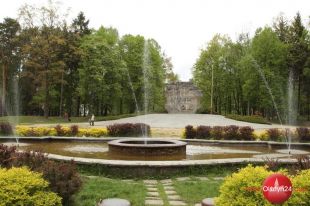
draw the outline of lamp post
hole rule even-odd
[[[213,63],[211,66],[211,109],[210,113],[213,114]]]

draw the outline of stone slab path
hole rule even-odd
[[[115,120],[105,121],[101,121],[95,122],[95,127],[105,127],[105,126],[117,123],[140,123],[142,122],[148,124],[153,128],[185,128],[185,126],[190,125],[197,126],[201,125],[212,126],[227,126],[231,125],[242,126],[250,126],[254,129],[263,129],[276,128],[280,128],[281,126],[275,124],[271,125],[251,123],[239,121],[234,120],[226,118],[222,115],[200,114],[149,114],[147,115],[143,115]],[[77,124],[84,127],[88,127],[90,123],[86,122],[84,123],[70,123],[73,124]],[[40,124],[35,125],[39,126]]]
[[[145,206],[161,206],[165,205],[174,206],[188,206],[188,205],[176,191],[173,185],[173,181],[170,179],[166,179],[162,180],[145,180],[143,181],[147,189],[147,196],[145,200]],[[179,177],[174,180],[179,181],[196,181],[217,180],[224,180],[224,177],[211,177],[213,178],[202,176],[198,176],[196,177]],[[163,187],[164,195],[161,191],[161,195],[158,189],[159,187]],[[196,206],[201,206],[201,203],[197,203],[193,205]],[[209,199],[213,201],[213,198],[209,198]]]

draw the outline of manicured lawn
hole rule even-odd
[[[230,115],[226,115],[225,117],[231,119],[235,119],[233,120],[248,122],[253,123],[266,124],[270,124],[270,122],[266,120],[266,119],[261,116],[256,115],[248,116],[239,115],[233,114],[228,114]]]
[[[204,198],[211,197],[217,197],[218,195],[219,188],[223,181],[221,180],[208,180],[200,181],[202,180],[198,180],[194,181],[174,181],[174,186],[176,191],[188,205],[193,205],[196,203],[200,203]]]
[[[73,205],[78,206],[95,206],[101,199],[112,198],[122,198],[126,199],[130,201],[132,205],[137,206],[143,206],[145,201],[146,193],[146,188],[142,181],[128,182],[123,181],[118,179],[109,179],[101,177],[96,177],[94,178],[84,178],[84,183],[82,188],[80,192],[74,196],[74,201]]]
[[[9,122],[14,123],[18,122],[20,124],[49,124],[68,123],[75,123],[88,122],[89,117],[70,117],[71,121],[68,121],[68,120],[58,116],[52,116],[46,119],[45,117],[41,116],[6,116],[4,117],[0,117],[0,122]],[[123,118],[136,116],[136,114],[122,114],[124,115],[106,116],[97,116],[95,117],[96,121],[101,121],[114,120]]]

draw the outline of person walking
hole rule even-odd
[[[93,113],[90,119],[90,126],[94,126],[95,116]]]

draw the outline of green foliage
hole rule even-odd
[[[108,198],[122,198],[126,199],[130,201],[132,205],[143,206],[144,204],[147,191],[143,183],[139,181],[140,182],[134,183],[127,183],[123,181],[116,179],[108,179],[101,177],[96,178],[85,179],[84,186],[78,194],[74,198],[74,205],[80,206],[89,205],[96,205],[100,200]]]
[[[246,126],[244,127],[240,127],[233,125],[223,127],[221,126],[216,126],[212,127],[206,126],[202,126],[202,125],[195,128],[191,125],[186,125],[185,130],[184,137],[188,139],[192,139],[196,138],[201,139],[207,139],[224,140],[222,139],[229,140],[254,140],[254,133],[253,135],[254,130],[250,127]]]
[[[293,187],[295,190],[294,189],[292,195],[290,198],[287,203],[287,205],[305,205],[309,204],[310,200],[310,196],[309,192],[310,186],[310,169],[306,170],[303,170],[298,173],[292,180]]]
[[[8,136],[9,135],[13,135],[13,129],[10,123],[6,122],[2,122],[4,123],[0,123],[0,135]]]
[[[33,152],[29,151],[19,152],[16,151],[16,147],[11,147],[0,145],[0,166],[8,168],[15,167],[23,167],[25,166],[35,172],[40,172],[45,180],[49,181],[50,184],[46,184],[51,190],[61,196],[63,203],[68,203],[72,195],[80,189],[81,185],[81,180],[73,161],[69,163],[52,161],[53,160],[48,160],[47,156],[40,152]]]
[[[222,184],[222,180],[217,181],[211,180],[204,181],[200,180],[198,181],[174,181],[173,185],[174,185],[176,191],[182,198],[187,204],[188,205],[193,205],[198,202],[201,202],[204,198],[209,197],[214,197],[218,196],[219,193],[218,193],[220,185]]]
[[[62,205],[61,202],[61,198],[54,193],[49,191],[48,186],[48,182],[43,179],[41,174],[34,172],[29,171],[27,168],[13,168],[11,169],[0,169],[0,197],[1,201],[0,205],[35,205],[58,206]]]
[[[149,125],[142,123],[137,123],[133,124],[129,123],[125,123],[121,124],[115,124],[107,126],[108,135],[114,137],[129,137],[146,136],[150,136],[151,131]]]
[[[284,138],[284,135],[282,131],[276,128],[270,128],[272,129],[268,129],[267,132],[267,136],[269,140],[274,141],[281,141],[282,138]]]
[[[220,188],[220,194],[215,201],[216,205],[227,206],[247,205],[254,206],[258,205],[271,206],[271,205],[263,196],[261,189],[263,181],[270,175],[274,173],[274,172],[267,170],[266,167],[259,166],[253,167],[251,164],[246,167],[241,169],[237,172],[227,177],[223,183]],[[307,205],[310,200],[309,192],[310,184],[310,169],[300,171],[294,176],[289,176],[292,182],[293,187],[293,191],[292,195],[288,201],[282,204],[286,206],[301,205]],[[276,173],[281,173],[287,176],[287,172],[284,170],[280,170]]]
[[[197,136],[197,132],[195,128],[191,125],[187,125],[185,128],[185,138],[188,139],[193,139]]]
[[[240,121],[255,123],[264,124],[270,124],[266,119],[261,116],[257,115],[246,116],[233,114],[228,114],[230,115],[226,115],[226,118],[232,119]]]
[[[290,72],[292,76],[291,82],[293,86],[293,102],[296,112],[290,108],[291,117],[297,118],[297,114],[306,116],[310,119],[309,94],[310,76],[308,70],[310,64],[309,57],[309,32],[302,23],[300,14],[298,13],[291,22],[282,16],[277,19],[273,27],[258,28],[255,35],[251,40],[247,34],[242,34],[235,43],[229,37],[217,34],[213,38],[208,44],[206,48],[201,50],[201,53],[194,66],[193,75],[195,84],[203,91],[202,108],[211,111],[211,100],[213,104],[212,112],[225,115],[235,113],[239,115],[250,115],[259,114],[270,120],[283,121],[288,120],[288,115],[289,109],[286,99],[289,95],[287,87]],[[270,91],[272,92],[273,98],[271,96]]]
[[[302,128],[296,128],[296,132],[298,140],[301,141],[310,141],[310,129],[309,129],[305,127],[300,127]]]
[[[260,188],[263,182],[268,176],[273,173],[269,171],[264,167],[260,166],[254,167],[250,165],[241,169],[236,173],[234,173],[230,176],[226,177],[225,181],[220,188],[220,194],[215,201],[216,205],[227,206],[233,206],[242,205],[255,206],[260,205],[271,206],[271,204],[264,198]],[[253,188],[259,188],[258,190],[252,189]]]

